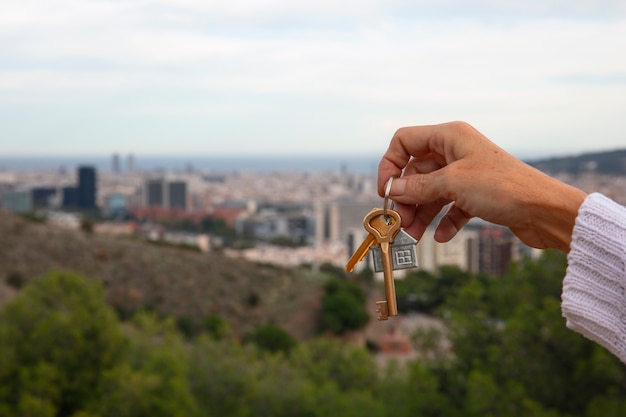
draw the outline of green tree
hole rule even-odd
[[[191,364],[189,372],[190,389],[200,409],[212,416],[226,416],[249,417],[256,416],[252,408],[253,398],[258,388],[259,382],[257,376],[259,366],[256,346],[250,345],[243,347],[233,339],[224,339],[216,340],[205,335],[199,337],[191,348]]]
[[[455,415],[452,401],[442,391],[440,386],[442,383],[437,374],[428,369],[425,365],[417,360],[401,367],[395,362],[391,362],[387,368],[381,382],[376,388],[376,395],[385,406],[387,416],[400,417],[407,417],[418,416],[422,417],[437,416],[450,416]]]
[[[379,399],[370,391],[348,391],[344,392],[338,391],[333,385],[326,385],[317,389],[315,400],[316,406],[314,412],[314,416],[325,417],[330,416],[353,417],[378,417],[393,416],[393,414],[388,414],[388,409],[386,399]]]
[[[319,339],[297,346],[289,356],[269,354],[257,348],[254,344],[240,345],[233,339],[216,340],[209,337],[200,337],[192,349],[192,365],[189,370],[192,391],[201,409],[211,415],[247,417],[258,416],[299,416],[324,417],[330,415],[376,417],[385,417],[385,405],[372,394],[378,379],[378,369],[372,357],[363,348],[342,344],[334,340]]]
[[[138,313],[126,331],[128,344],[123,364],[106,372],[100,399],[91,405],[92,412],[104,417],[142,417],[195,416],[198,412],[197,404],[190,391],[188,375],[190,361],[188,351],[173,319],[160,321],[151,313]]]
[[[297,369],[302,369],[310,380],[320,387],[328,383],[335,384],[341,392],[350,391],[369,391],[378,381],[378,366],[373,357],[364,348],[345,344],[332,339],[318,338],[303,345],[291,355],[291,362]]]
[[[565,256],[555,251],[545,251],[539,261],[526,260],[514,265],[506,276],[499,278],[480,276],[470,278],[460,291],[445,304],[444,311],[448,321],[455,360],[448,369],[440,370],[448,382],[441,387],[453,398],[462,399],[460,407],[470,415],[561,415],[574,416],[591,415],[599,410],[595,406],[601,397],[618,410],[622,405],[614,399],[626,396],[626,371],[621,363],[602,348],[566,327],[560,311],[560,292],[566,264]]]
[[[470,278],[471,274],[455,266],[441,266],[434,274],[424,270],[419,269],[408,272],[404,279],[396,281],[396,290],[398,306],[399,311],[406,312],[413,310],[434,313],[443,304],[445,300],[453,296]]]
[[[223,317],[216,315],[209,315],[204,321],[204,328],[207,333],[216,339],[222,339],[227,337],[232,336],[232,330],[228,322]]]
[[[347,274],[344,268],[340,267],[328,262],[324,262],[326,263],[321,264],[319,268],[320,272],[327,274],[341,281],[346,280]]]
[[[297,344],[296,339],[286,331],[272,323],[268,323],[259,327],[254,331],[245,336],[245,340],[254,344],[261,349],[273,353],[281,352],[287,355]]]
[[[337,279],[330,279],[325,286],[325,294],[322,300],[322,304],[320,320],[320,329],[323,331],[329,331],[335,334],[341,334],[347,331],[361,329],[369,320],[369,315],[365,307],[366,296],[361,287],[357,284],[349,281]]]
[[[115,313],[104,303],[102,286],[98,282],[67,271],[53,271],[31,283],[0,312],[0,405],[0,414],[16,415],[69,416],[81,409],[96,398],[102,385],[104,372],[117,363],[122,345],[122,339]]]
[[[283,356],[274,355],[257,362],[255,377],[258,383],[255,391],[251,397],[251,407],[255,416],[266,417],[316,416],[317,402],[315,401],[316,389],[310,380],[298,369],[292,366]]]

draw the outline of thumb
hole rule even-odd
[[[443,200],[449,201],[449,198],[446,198],[446,192],[441,179],[441,170],[437,170],[430,173],[422,174],[415,174],[394,179],[392,183],[389,195],[392,200],[398,203],[415,205],[416,204],[424,204],[436,202],[440,202]]]

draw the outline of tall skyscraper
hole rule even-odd
[[[78,187],[74,186],[67,186],[62,188],[62,207],[66,209],[76,209],[78,206]]]
[[[188,196],[187,189],[187,183],[183,180],[167,180],[163,178],[150,178],[145,181],[144,190],[144,204],[148,207],[160,207],[166,209],[179,209],[186,210],[188,205],[187,200]]]
[[[144,190],[145,201],[144,202],[146,207],[164,207],[165,203],[165,198],[164,181],[161,177],[157,179],[150,179],[146,180]]]
[[[130,153],[127,157],[126,164],[126,170],[129,172],[133,172],[135,168],[134,165],[134,156],[131,154]]]
[[[31,190],[33,207],[37,209],[46,209],[50,207],[51,199],[55,197],[57,193],[56,187],[36,187]]]
[[[120,163],[120,159],[119,154],[115,153],[112,157],[112,171],[115,173],[119,173],[121,170]]]
[[[173,209],[179,209],[186,210],[187,206],[187,186],[186,182],[182,181],[172,181],[167,184],[168,190],[167,196],[168,208]]]
[[[78,169],[78,184],[77,197],[78,207],[81,209],[91,209],[96,207],[96,168],[89,166],[80,166]]]

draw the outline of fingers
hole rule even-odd
[[[398,203],[411,204],[417,204],[430,203],[437,199],[429,197],[434,193],[431,192],[426,195],[425,187],[429,187],[435,176],[425,177],[424,174],[434,173],[442,168],[442,164],[436,160],[432,153],[419,158],[411,158],[407,163],[403,173],[402,177],[394,179],[390,193],[391,199]]]
[[[450,186],[446,175],[447,167],[445,167],[426,174],[417,174],[396,178],[393,182],[390,191],[390,198],[397,203],[408,204],[428,204],[435,203],[443,206],[454,200],[453,194],[449,191]]]
[[[403,172],[403,176],[408,176],[420,173],[429,173],[441,168],[445,165],[441,163],[436,160],[433,154],[429,154],[421,158],[411,158]]]
[[[445,207],[438,204],[432,204],[416,206],[398,204],[395,209],[400,215],[402,219],[402,225],[405,231],[415,238],[420,240],[428,227],[436,217]],[[452,204],[439,222],[435,230],[434,238],[437,242],[444,243],[450,241],[468,222],[473,217]]]
[[[422,236],[428,226],[441,210],[446,203],[441,200],[436,202],[416,205],[415,203],[407,204],[397,203],[396,208],[402,219],[402,225],[406,231],[414,237],[419,240]],[[418,174],[429,173],[441,168],[441,165],[434,159],[432,153],[422,158],[412,158],[408,163],[404,171],[404,179],[410,178]]]
[[[441,210],[445,204],[442,200],[430,203],[422,204],[408,203],[410,204],[397,203],[396,208],[402,219],[402,225],[406,231],[414,237],[419,240],[422,236],[429,225]],[[400,178],[404,181],[420,172],[430,172],[439,169],[440,165],[431,158],[427,158],[423,160],[412,159],[407,166],[405,170],[405,177]],[[393,198],[396,202],[398,200]]]
[[[388,149],[382,158],[379,164],[378,175],[378,189],[379,195],[384,196],[384,186],[390,176],[400,176],[412,157],[420,158],[431,153],[429,146],[429,140],[432,136],[433,126],[418,126],[398,129],[392,138]]]
[[[388,149],[381,159],[378,172],[378,192],[382,196],[384,192],[384,186],[389,177],[400,175],[411,159],[411,157],[421,160],[433,160],[441,167],[463,157],[471,147],[472,138],[487,139],[469,124],[462,122],[452,122],[437,125],[417,126],[398,129],[393,136]]]
[[[444,243],[450,240],[468,223],[471,218],[467,213],[457,207],[452,205],[443,217],[436,228],[434,237],[437,242]]]
[[[441,211],[443,206],[440,204],[428,204],[416,206],[414,205],[406,205],[399,204],[395,207],[402,219],[402,225],[405,231],[415,238],[419,240],[433,220]]]
[[[390,144],[379,165],[378,176],[378,193],[384,197],[385,185],[390,177],[395,176],[390,192],[390,198],[397,204],[396,209],[402,217],[402,225],[408,233],[419,239],[428,226],[446,205],[456,200],[456,193],[463,188],[458,186],[467,179],[462,168],[454,163],[471,154],[479,155],[475,150],[487,139],[467,123],[453,122],[439,125],[421,126],[402,128],[395,132]],[[471,216],[453,205],[440,222],[436,230],[436,240],[442,242],[450,241],[469,220]]]

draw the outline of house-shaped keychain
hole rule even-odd
[[[392,262],[392,269],[395,270],[413,268],[418,266],[417,257],[417,250],[416,248],[417,240],[403,230],[401,228],[390,247]],[[371,246],[370,249],[374,263],[374,272],[383,272],[382,257],[381,251],[379,246]]]

